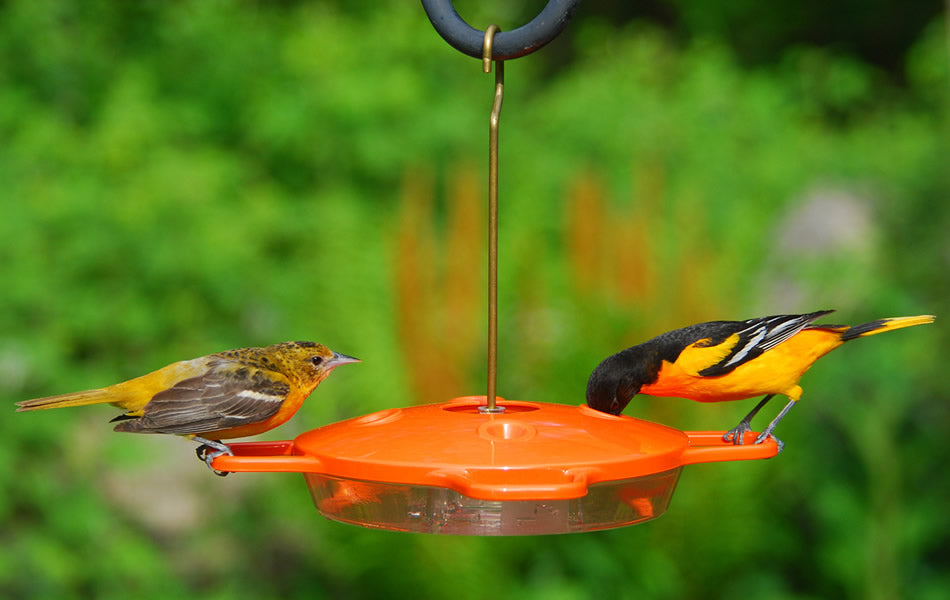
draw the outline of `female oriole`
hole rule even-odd
[[[281,343],[265,347],[240,348],[175,363],[143,376],[103,388],[17,402],[17,411],[23,411],[106,403],[125,409],[125,413],[111,420],[119,422],[114,431],[185,435],[199,443],[198,456],[210,466],[215,457],[232,452],[221,440],[258,434],[279,426],[291,418],[314,389],[336,366],[360,360],[333,351],[325,346],[311,342],[300,341]]]
[[[737,426],[725,433],[723,439],[741,445],[745,433],[751,429],[750,421],[775,394],[787,395],[789,402],[754,441],[759,444],[771,435],[782,449],[783,443],[772,435],[776,426],[803,394],[798,381],[815,361],[846,341],[887,331],[932,322],[935,317],[930,315],[881,319],[856,326],[816,325],[811,322],[834,311],[826,310],[800,315],[779,315],[740,321],[718,321],[702,323],[671,331],[610,356],[598,365],[590,377],[587,388],[587,402],[592,408],[618,416],[635,394],[640,393],[656,396],[680,397],[705,402],[737,400],[767,394]]]

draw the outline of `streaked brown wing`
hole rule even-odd
[[[207,372],[200,376],[183,380],[174,386],[155,395],[145,407],[143,416],[118,424],[116,431],[165,433],[174,434],[199,434],[263,421],[277,413],[290,391],[289,383],[280,373],[239,365],[229,361],[221,361],[212,364]]]

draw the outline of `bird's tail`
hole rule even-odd
[[[106,403],[110,403],[116,401],[114,395],[105,389],[96,389],[28,400],[17,402],[17,412],[45,409],[88,405]]]
[[[931,323],[935,320],[935,316],[931,315],[914,316],[880,319],[867,323],[850,327],[845,330],[841,334],[842,341],[848,341],[856,338],[868,336],[892,330],[913,326]]]

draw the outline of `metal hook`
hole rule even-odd
[[[496,405],[497,368],[497,296],[498,282],[497,278],[498,262],[498,136],[500,116],[503,98],[504,78],[504,61],[496,60],[494,99],[490,115],[489,140],[489,204],[488,293],[488,360],[487,405],[478,409],[484,413],[504,413],[504,408]],[[483,70],[486,74],[491,72],[493,38],[500,28],[492,23],[485,31],[482,50]]]
[[[547,44],[559,34],[570,20],[580,0],[551,0],[532,21],[516,29],[499,35],[493,53],[495,60],[509,60],[531,53]],[[478,59],[483,51],[482,32],[469,26],[456,12],[450,0],[422,0],[423,7],[432,25],[445,41],[464,54]]]

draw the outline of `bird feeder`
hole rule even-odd
[[[497,407],[504,412],[486,413],[484,396],[461,397],[445,403],[390,409],[312,429],[292,441],[231,443],[234,455],[215,458],[213,468],[229,472],[303,472],[317,511],[329,519],[372,528],[421,533],[481,535],[528,535],[579,532],[631,525],[660,517],[668,506],[683,466],[697,463],[770,458],[779,452],[774,440],[752,445],[754,434],[747,433],[747,446],[723,442],[722,432],[688,432],[625,416],[613,416],[587,407],[497,399]]]
[[[609,415],[585,406],[508,400],[496,398],[497,344],[497,254],[498,128],[504,84],[503,61],[528,54],[554,38],[566,24],[579,0],[552,0],[532,23],[504,34],[493,24],[483,34],[467,25],[452,8],[450,0],[422,0],[431,23],[454,48],[482,60],[487,73],[495,61],[495,93],[490,118],[489,155],[488,381],[486,395],[464,397],[438,404],[389,409],[310,430],[291,441],[231,443],[232,455],[217,456],[211,466],[222,472],[303,472],[317,510],[327,518],[372,528],[425,533],[487,535],[519,535],[581,532],[629,525],[655,519],[666,511],[683,466],[698,463],[770,458],[779,452],[774,438],[756,445],[754,433],[747,433],[743,446],[723,441],[723,432],[687,432],[630,417]]]

